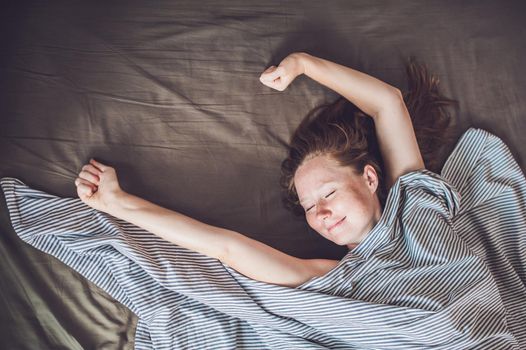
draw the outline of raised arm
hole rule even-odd
[[[336,265],[335,261],[320,259],[301,259],[288,255],[273,248],[234,231],[206,224],[177,212],[162,207],[133,195],[124,192],[119,186],[115,169],[95,161],[91,159],[90,164],[84,166],[76,181],[78,195],[81,200],[92,207],[134,224],[166,240],[186,248],[217,259],[241,273],[251,278],[265,282],[293,287],[297,286],[316,276],[322,275]]]
[[[299,56],[304,68],[305,74],[316,81],[330,88],[352,102],[366,114],[374,119],[377,137],[385,168],[386,174],[387,188],[390,188],[399,177],[411,171],[425,168],[416,139],[411,120],[400,90],[367,74],[355,70],[329,61],[306,54],[300,52]]]
[[[386,174],[386,188],[388,189],[396,182],[399,177],[412,171],[425,168],[424,164],[416,138],[410,116],[400,91],[397,89],[397,95],[391,103],[387,103],[373,118],[375,123],[375,127],[377,138],[384,163]]]
[[[355,70],[305,53],[293,53],[283,60],[278,67],[271,67],[263,73],[260,79],[264,84],[278,90],[282,91],[300,74],[304,74],[323,85],[333,90],[353,103],[365,113],[374,119],[377,137],[384,162],[386,174],[387,188],[390,188],[399,177],[411,171],[425,168],[416,139],[410,117],[402,97],[400,90],[367,74]]]

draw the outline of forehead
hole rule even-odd
[[[323,186],[330,183],[341,183],[351,181],[354,174],[351,167],[347,166],[341,166],[333,159],[326,156],[316,156],[304,162],[297,170],[294,176],[294,184],[300,200],[304,196],[309,196],[313,192],[319,189]]]

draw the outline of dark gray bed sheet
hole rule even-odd
[[[19,3],[2,11],[2,45],[0,79],[0,176],[17,177],[31,186],[61,196],[75,196],[74,180],[82,165],[92,156],[116,167],[125,190],[206,222],[235,230],[299,257],[340,258],[345,250],[324,240],[281,206],[278,182],[280,161],[285,157],[285,143],[306,112],[319,103],[334,99],[336,94],[303,76],[282,93],[267,88],[257,80],[262,70],[294,51],[305,51],[366,72],[404,90],[405,86],[404,59],[412,53],[440,77],[443,93],[459,100],[459,108],[453,111],[456,136],[471,126],[484,128],[505,140],[523,168],[525,163],[526,106],[524,6],[518,1],[374,1],[279,1],[267,2],[224,1],[102,2],[53,1]],[[21,242],[12,229],[3,199],[0,218],[0,312],[2,348],[11,349],[110,349],[132,348],[136,317],[101,290],[58,261]]]

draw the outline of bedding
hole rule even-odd
[[[523,326],[526,313],[523,303],[526,297],[526,179],[505,145],[500,139],[481,129],[470,129],[463,136],[444,166],[442,177],[427,170],[414,171],[401,177],[391,189],[380,221],[360,244],[346,255],[334,269],[295,288],[284,287],[252,280],[216,260],[174,245],[128,223],[88,207],[77,198],[61,198],[28,187],[16,178],[1,179],[14,229],[24,241],[66,263],[132,310],[139,317],[135,342],[136,349],[187,349],[204,348],[227,349],[237,348],[256,349],[294,348],[311,349],[327,348],[356,349],[443,349],[460,348],[495,349],[518,349],[526,344],[526,331]]]
[[[282,94],[264,86],[256,79],[265,68],[295,51],[304,51],[366,72],[404,90],[405,86],[404,60],[412,53],[441,79],[440,88],[446,95],[459,100],[459,107],[454,111],[453,140],[444,142],[445,149],[440,158],[442,165],[458,139],[469,127],[484,128],[503,140],[523,170],[526,150],[523,146],[526,130],[524,64],[524,4],[520,1],[427,1],[424,7],[420,2],[394,1],[375,3],[368,1],[257,1],[113,1],[108,3],[58,0],[51,2],[25,0],[4,4],[0,15],[0,177],[17,178],[29,187],[62,198],[75,198],[74,179],[90,156],[117,167],[123,187],[129,192],[211,224],[235,230],[297,257],[343,259],[347,251],[318,236],[302,218],[295,218],[280,205],[279,166],[286,153],[284,145],[305,114],[317,104],[335,99],[335,94],[307,78],[299,78]],[[22,241],[13,229],[6,203],[0,191],[0,334],[3,349],[133,349],[138,318],[129,308],[59,260]],[[463,224],[477,226],[477,220]]]

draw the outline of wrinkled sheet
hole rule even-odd
[[[307,349],[331,348],[434,349],[468,348],[487,349],[519,349],[520,344],[526,345],[526,333],[522,323],[526,316],[524,302],[526,295],[526,179],[505,145],[499,138],[480,129],[470,129],[463,136],[446,163],[441,177],[427,170],[415,171],[400,177],[389,193],[385,209],[378,223],[363,241],[343,258],[335,269],[296,288],[283,287],[249,279],[218,261],[174,245],[130,224],[90,208],[76,198],[60,198],[28,187],[17,179],[4,177],[1,181],[15,231],[24,241],[56,257],[96,284],[139,316],[135,344],[137,349],[245,348],[250,349],[298,348]]]
[[[99,2],[60,0],[49,2],[22,0],[2,4],[0,30],[0,177],[15,177],[33,188],[62,197],[75,197],[74,178],[91,156],[115,166],[127,191],[214,225],[233,229],[290,254],[305,258],[342,258],[347,252],[316,234],[302,218],[295,219],[280,204],[278,181],[280,161],[285,157],[285,143],[306,112],[319,103],[334,99],[336,95],[307,78],[300,78],[283,93],[272,91],[257,81],[260,72],[293,51],[305,51],[366,72],[404,90],[403,59],[412,53],[440,78],[442,91],[461,102],[453,114],[456,124],[452,128],[458,137],[470,126],[482,127],[503,139],[523,169],[525,162],[526,106],[524,2],[520,1],[426,1],[425,7],[419,2],[317,1],[134,1]],[[126,307],[54,257],[39,251],[19,239],[12,227],[5,201],[0,199],[0,336],[3,347],[11,349],[132,349],[137,317]],[[443,161],[454,145],[454,139],[441,157]]]

